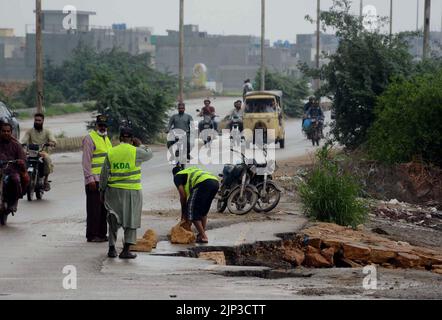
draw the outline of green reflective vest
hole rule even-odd
[[[92,168],[92,174],[97,175],[101,174],[103,163],[104,165],[105,158],[108,153],[112,148],[112,145],[107,135],[104,140],[94,129],[89,134],[95,146],[95,151],[93,152],[91,170]]]
[[[212,174],[208,172],[202,170],[196,167],[190,167],[186,169],[179,172],[178,175],[188,174],[187,175],[187,181],[185,187],[185,191],[187,199],[189,199],[191,193],[194,188],[200,183],[206,180],[212,179],[213,180],[217,180],[218,182],[218,178]]]
[[[108,182],[109,187],[128,190],[142,190],[141,177],[141,167],[136,166],[136,158],[137,148],[129,144],[123,143],[118,146],[109,150],[108,157],[110,165],[110,175]]]

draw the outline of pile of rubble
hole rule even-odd
[[[374,216],[385,219],[418,225],[427,227],[442,231],[442,211],[438,210],[437,206],[428,207],[419,205],[414,205],[406,203],[393,199],[388,202],[382,201],[379,202],[373,206],[371,211]]]
[[[386,268],[411,268],[421,270],[430,270],[436,273],[442,274],[442,252],[425,248],[413,246],[405,242],[396,242],[362,230],[355,230],[333,224],[323,223],[318,223],[304,230],[292,240],[284,240],[281,249],[283,259],[295,266],[302,266],[318,268],[341,267],[349,267],[353,268],[373,264],[379,265]]]
[[[144,235],[142,239],[138,239],[136,245],[131,246],[131,251],[142,252],[151,252],[154,247],[155,249],[158,242],[158,238],[154,230],[147,230]]]

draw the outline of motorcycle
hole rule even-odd
[[[223,172],[220,176],[222,179],[221,185],[217,197],[217,212],[221,213],[227,209],[233,214],[240,215],[244,215],[250,212],[255,207],[258,200],[258,191],[256,187],[250,184],[251,177],[255,168],[255,164],[247,164],[245,156],[242,154],[242,162],[236,165],[225,165]]]
[[[49,144],[44,144],[40,145],[34,144],[24,145],[27,149],[27,170],[30,177],[30,183],[28,187],[27,194],[27,201],[34,201],[34,193],[38,200],[41,200],[45,191],[44,178],[43,171],[43,159],[40,155],[44,148],[45,147],[49,146]]]
[[[201,120],[198,125],[199,129],[200,138],[202,139],[205,146],[207,145],[210,146],[211,142],[215,139],[218,134],[215,129],[215,117],[219,117],[217,115],[213,116],[207,115],[203,115]],[[199,110],[195,110],[199,113],[201,111]]]
[[[242,141],[244,140],[244,136],[243,138],[240,128],[241,123],[242,125],[242,119],[238,116],[236,115],[232,117],[231,122],[230,140],[232,141],[232,146],[240,146]]]
[[[273,178],[269,169],[274,169],[275,163],[271,163],[267,162],[263,164],[257,164],[255,160],[255,165],[257,169],[252,176],[250,183],[256,187],[258,191],[258,200],[254,208],[254,211],[259,212],[269,212],[273,210],[279,204],[281,197],[281,190],[279,186],[273,181]],[[267,152],[264,148],[264,154],[267,159]]]
[[[315,146],[315,143],[318,147],[321,137],[320,120],[318,119],[311,119],[312,123],[311,127],[310,138],[312,141],[313,146]]]
[[[307,138],[312,141],[313,146],[317,145],[318,147],[322,135],[321,130],[321,121],[320,119],[312,118],[308,118],[304,120],[303,130],[304,129],[307,135]]]
[[[4,196],[4,185],[8,179],[8,175],[4,173],[7,168],[8,170],[9,165],[17,163],[17,160],[14,160],[10,161],[0,161],[0,225],[4,226],[7,222],[8,216],[10,214],[14,215],[15,211],[15,210],[10,209],[8,204]]]

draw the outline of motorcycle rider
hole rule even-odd
[[[49,155],[50,148],[56,147],[56,140],[54,136],[50,130],[43,128],[44,122],[44,115],[41,113],[36,113],[34,116],[34,127],[28,130],[22,140],[21,143],[26,145],[33,144],[39,145],[48,144],[50,147],[45,146],[40,154],[43,159],[44,191],[50,191],[50,185],[48,179],[49,175],[53,172],[53,167],[51,159]]]
[[[211,106],[211,102],[209,99],[205,99],[207,100],[204,100],[204,106],[202,109],[199,114],[200,117],[209,116],[211,117],[213,126],[213,128],[216,132],[218,129],[218,125],[216,121],[215,120],[216,112],[215,107]],[[202,120],[199,124],[199,129],[200,133],[204,130]]]
[[[29,179],[26,168],[26,156],[21,145],[19,143],[12,135],[12,128],[11,124],[4,122],[0,122],[0,161],[10,161],[17,160],[17,163],[11,164],[2,172],[9,178],[4,180],[5,182],[3,186],[3,196],[7,206],[8,213],[16,213],[18,201],[21,198],[26,190],[29,183]]]
[[[245,97],[247,93],[254,90],[252,85],[250,79],[246,79],[244,82],[243,89],[243,101],[245,101]]]
[[[179,101],[178,106],[178,113],[172,116],[169,121],[168,128],[166,132],[167,133],[174,129],[180,129],[186,132],[187,142],[187,159],[190,160],[191,158],[190,154],[191,150],[190,139],[191,132],[193,120],[192,116],[186,113],[185,112],[185,103]],[[167,148],[170,149],[170,147],[176,143],[176,141],[167,141]]]
[[[234,117],[238,117],[241,121],[239,123],[239,129],[241,133],[243,130],[243,121],[244,111],[242,108],[242,102],[241,100],[237,100],[234,104],[234,108],[235,107],[231,112],[229,116],[229,129],[232,130],[233,124],[233,119]]]
[[[308,110],[312,107],[315,101],[315,97],[311,96],[310,95],[309,100],[304,106],[304,114],[302,122],[302,128],[303,128],[306,117],[307,119],[307,114]]]
[[[321,134],[322,138],[323,136],[323,125],[325,117],[323,112],[319,104],[319,100],[315,100],[313,104],[307,112],[306,116],[310,119],[315,119],[319,121],[319,127]]]

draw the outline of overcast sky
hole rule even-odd
[[[130,27],[154,27],[154,34],[165,34],[168,29],[177,30],[178,26],[179,0],[42,0],[43,9],[61,10],[65,5],[73,5],[79,10],[94,11],[98,14],[92,17],[90,24],[100,26],[109,26],[113,23],[125,23]],[[260,0],[185,0],[185,24],[198,24],[201,31],[206,31],[212,34],[227,34],[260,35]],[[296,34],[303,33],[311,33],[315,27],[303,19],[306,14],[315,15],[316,0],[267,0],[267,30],[266,37],[273,42],[280,39],[295,42]],[[0,0],[0,28],[14,28],[17,35],[25,35],[25,24],[35,24],[35,19],[33,13],[35,6],[35,0]],[[417,0],[394,0],[394,32],[408,30],[416,30]],[[441,30],[442,0],[432,0],[431,30]],[[364,5],[374,5],[380,15],[385,16],[389,14],[389,0],[364,0]],[[322,11],[330,7],[332,0],[322,0]],[[420,0],[421,6],[421,11],[420,25],[422,26],[424,0]],[[354,13],[359,12],[359,0],[355,0]]]

